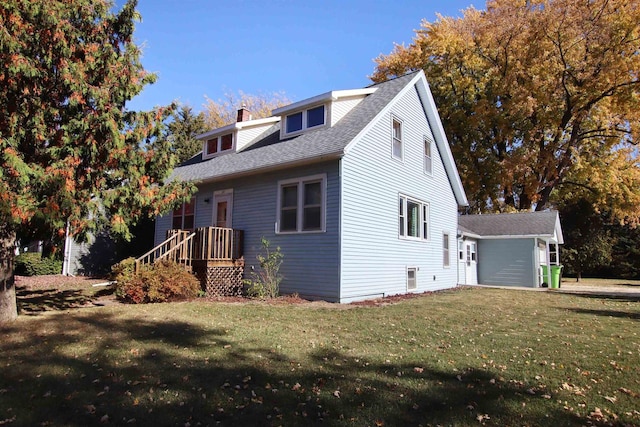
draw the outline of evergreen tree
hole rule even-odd
[[[175,162],[170,143],[159,137],[163,120],[171,113],[172,107],[146,112],[129,111],[124,104],[157,78],[144,70],[140,62],[140,49],[133,43],[134,21],[139,20],[135,0],[129,0],[119,12],[114,12],[112,2],[105,0],[74,0],[65,2],[46,0],[4,0],[0,6],[0,157],[0,316],[0,322],[16,318],[16,308],[12,261],[16,232],[21,228],[41,227],[63,236],[68,222],[76,233],[99,229],[103,225],[124,236],[129,236],[129,226],[145,217],[157,215],[190,196],[191,187],[179,182],[163,184]]]

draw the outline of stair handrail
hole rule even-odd
[[[139,273],[141,266],[154,263],[160,260],[167,258],[171,255],[175,255],[171,259],[177,262],[182,261],[189,265],[191,264],[192,240],[196,233],[182,230],[171,234],[170,237],[135,260],[134,273]]]

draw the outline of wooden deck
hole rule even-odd
[[[137,259],[135,265],[136,273],[145,265],[149,265],[162,260],[169,260],[183,265],[190,270],[195,266],[214,267],[244,267],[243,248],[243,231],[229,228],[213,227],[201,227],[192,232],[183,230],[168,230],[167,239]]]

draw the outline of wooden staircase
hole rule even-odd
[[[193,239],[197,233],[183,230],[168,230],[166,240],[135,260],[135,273],[138,273],[143,266],[152,264],[164,260],[172,261],[183,265],[187,270],[191,270],[193,256]]]
[[[187,270],[192,271],[194,261],[205,266],[233,266],[244,265],[243,254],[243,231],[234,229],[217,227],[200,227],[193,232],[182,230],[168,230],[167,239],[140,257],[136,259],[135,266],[136,274],[144,265],[150,265],[162,260],[169,260],[183,265]]]

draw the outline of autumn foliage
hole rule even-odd
[[[140,51],[133,41],[134,22],[141,19],[135,9],[136,0],[129,1],[115,14],[112,2],[105,0],[76,0],[69,2],[42,0],[6,0],[0,7],[0,173],[0,223],[7,224],[0,239],[3,245],[12,248],[16,232],[39,238],[64,237],[69,223],[72,232],[81,233],[106,227],[126,238],[130,237],[129,226],[171,208],[189,195],[190,187],[178,182],[164,184],[175,162],[169,143],[158,138],[163,121],[172,110],[172,106],[148,112],[129,111],[125,104],[156,79],[155,75],[146,72],[139,61]]]
[[[599,210],[607,210],[617,219],[636,224],[640,218],[640,161],[637,149],[640,127],[640,99],[638,95],[640,62],[640,2],[616,0],[577,1],[573,0],[493,0],[487,2],[486,10],[466,9],[461,19],[439,16],[435,23],[423,21],[410,46],[397,45],[392,53],[378,57],[373,80],[378,81],[417,69],[424,69],[439,108],[473,211],[546,208],[563,199],[587,198]]]
[[[130,264],[125,261],[122,267],[115,267],[120,272],[116,276],[116,294],[121,300],[135,304],[177,301],[196,297],[201,288],[199,281],[182,266],[173,262],[163,261],[145,268],[137,274],[130,274]]]

